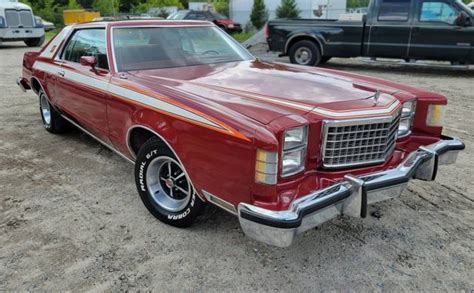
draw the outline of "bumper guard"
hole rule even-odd
[[[346,175],[342,181],[323,189],[314,192],[297,199],[290,206],[288,210],[276,211],[265,209],[241,202],[238,207],[238,214],[241,227],[247,236],[265,243],[281,247],[291,246],[295,236],[326,222],[342,214],[358,218],[365,218],[367,214],[367,205],[398,197],[412,178],[428,181],[435,180],[438,166],[455,163],[458,153],[466,147],[460,139],[444,137],[439,142],[426,146],[421,147],[408,155],[404,161],[396,168],[375,173],[359,176]]]

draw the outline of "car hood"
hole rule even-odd
[[[317,108],[332,111],[347,111],[363,109],[370,107],[385,107],[394,102],[395,98],[390,95],[393,89],[359,81],[355,82],[349,78],[330,73],[282,64],[270,63],[258,61],[241,62],[194,66],[186,67],[130,72],[136,78],[148,84],[151,88],[165,86],[171,90],[190,97],[199,97],[195,101],[208,104],[215,109],[214,105],[224,106],[223,108],[239,113],[265,124],[269,123],[277,118],[294,114],[305,115]],[[372,98],[378,90],[383,91],[378,105],[374,105]]]

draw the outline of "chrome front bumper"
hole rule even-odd
[[[29,87],[26,83],[24,79],[20,77],[16,81],[16,83],[20,88],[23,92],[26,92]]]
[[[243,203],[238,205],[238,214],[241,227],[247,236],[271,245],[286,247],[291,245],[295,236],[343,214],[354,217],[365,218],[367,214],[367,205],[394,198],[399,196],[412,178],[428,181],[435,179],[439,165],[451,164],[455,163],[458,153],[465,148],[462,141],[455,138],[443,137],[443,140],[428,146],[421,147],[412,153],[396,168],[375,173],[359,176],[346,175],[342,181],[326,188],[319,190],[295,200],[290,206],[288,210],[280,211],[274,211]]]

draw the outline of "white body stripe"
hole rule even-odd
[[[52,58],[59,48],[59,46],[63,40],[69,33],[72,29],[72,26],[66,26],[48,45],[39,56],[47,58]]]
[[[329,117],[339,117],[337,118],[364,115],[385,114],[390,113],[398,107],[401,103],[395,98],[391,105],[385,108],[379,108],[358,110],[341,112],[331,110],[312,106],[299,103],[295,103],[287,100],[248,93],[243,92],[239,92],[235,90],[212,85],[205,85],[208,87],[212,88],[232,94],[244,96],[255,100],[266,101],[271,103],[285,106],[304,111],[315,113]],[[197,86],[201,85],[196,83]],[[166,78],[160,77],[164,79]]]
[[[59,66],[37,61],[34,64],[33,68],[39,70],[44,71],[50,74],[57,75],[59,70],[65,73],[63,78],[86,85],[87,86],[117,95],[129,100],[135,101],[148,106],[179,116],[204,124],[217,128],[223,129],[223,127],[199,115],[162,100],[125,88],[79,73],[67,69]]]

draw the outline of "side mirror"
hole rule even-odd
[[[97,59],[93,56],[84,56],[80,57],[80,64],[84,66],[87,66],[91,67],[94,72],[96,71],[95,67],[97,64]]]
[[[461,11],[457,18],[456,17],[455,24],[457,26],[464,27],[469,26],[471,25],[471,21],[470,17],[466,12],[462,11]]]

